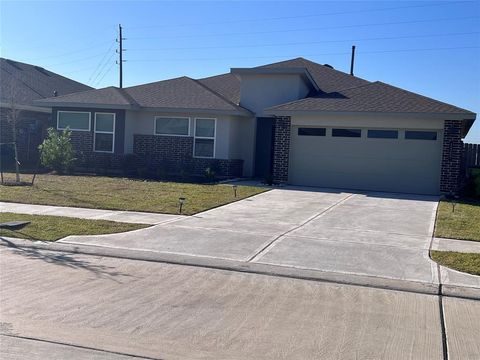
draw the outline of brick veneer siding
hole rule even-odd
[[[289,160],[290,138],[291,118],[287,116],[283,117],[276,117],[274,125],[274,133],[273,156],[273,178],[275,182],[288,182],[288,166]]]
[[[43,141],[46,135],[48,128],[54,126],[50,113],[22,110],[16,109],[16,138],[19,161],[24,165],[35,165],[38,161],[38,147]],[[13,142],[15,139],[13,131],[12,110],[3,106],[0,110],[0,143],[6,143]],[[1,150],[9,151],[4,148]]]
[[[461,138],[462,122],[459,120],[445,120],[444,125],[444,132],[442,156],[441,170],[440,191],[444,193],[456,192],[459,190],[462,149],[463,146]]]
[[[169,172],[176,173],[183,171],[196,175],[203,175],[206,168],[210,166],[215,167],[217,171],[217,175],[223,177],[238,177],[243,175],[243,160],[239,159],[218,159],[196,158],[192,157],[193,151],[193,137],[168,136],[154,135],[146,135],[134,134],[134,141],[133,152],[150,163],[151,166],[163,167],[168,167]]]

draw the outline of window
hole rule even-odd
[[[195,118],[195,123],[194,154],[195,157],[200,157],[213,158],[215,155],[215,139],[216,123],[216,119],[202,118]]]
[[[301,136],[325,136],[326,134],[326,129],[324,128],[298,128],[298,135]]]
[[[95,113],[94,138],[94,152],[114,152],[114,142],[115,120],[115,113]]]
[[[405,139],[422,140],[437,140],[437,132],[435,131],[407,131],[409,130],[405,131]]]
[[[332,129],[332,136],[335,137],[351,137],[360,138],[361,136],[361,129]]]
[[[396,130],[368,130],[368,135],[367,133],[368,138],[387,139],[397,139],[398,137],[398,131]]]
[[[189,136],[189,125],[190,119],[183,117],[155,117],[155,128],[154,133],[157,135],[164,135],[185,136]]]
[[[77,131],[90,131],[90,112],[84,112],[62,111],[57,111],[57,130],[63,130],[67,128],[67,126],[70,130]]]

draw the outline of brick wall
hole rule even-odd
[[[463,146],[461,136],[462,122],[459,120],[445,120],[444,125],[444,133],[442,157],[440,187],[440,191],[445,193],[456,192],[459,190],[462,149]]]
[[[50,113],[39,112],[24,110],[16,110],[16,138],[19,161],[24,165],[36,165],[38,161],[38,147],[43,141],[46,135],[47,129],[54,126]],[[13,131],[12,111],[8,108],[0,108],[0,142],[3,143],[13,142],[15,139]]]
[[[134,134],[134,153],[138,155],[153,167],[162,167],[166,171],[170,173],[178,173],[183,171],[197,175],[203,175],[206,168],[210,166],[216,168],[218,176],[227,177],[235,177],[242,176],[243,170],[243,160],[239,159],[217,159],[195,158],[192,156],[193,152],[193,137],[166,136],[156,135],[142,135]]]
[[[283,117],[278,117],[275,119],[274,130],[273,160],[273,178],[275,182],[284,182],[288,181],[288,166],[289,160],[290,138],[291,118],[287,116]]]

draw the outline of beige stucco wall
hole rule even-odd
[[[154,135],[154,116],[190,117],[190,136],[194,136],[194,118],[213,118],[217,119],[216,124],[215,152],[215,158],[220,159],[244,159],[244,176],[251,175],[253,163],[254,139],[254,129],[253,118],[225,115],[221,115],[186,113],[170,113],[158,112],[136,111],[127,111],[125,125],[125,153],[133,153],[133,134]]]
[[[263,109],[287,102],[304,98],[308,94],[309,89],[300,75],[285,74],[265,75],[249,75],[241,74],[241,94],[240,105],[255,113],[259,117],[264,116]]]

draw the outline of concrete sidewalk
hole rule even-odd
[[[432,244],[432,250],[445,251],[449,251],[467,253],[480,253],[480,242],[476,241],[469,241],[453,239],[441,238],[434,238]]]
[[[68,207],[41,205],[37,205],[16,203],[0,202],[0,212],[7,212],[34,215],[41,215],[60,216],[85,219],[94,220],[105,220],[118,222],[147,224],[154,225],[166,223],[174,220],[183,218],[185,216],[179,215],[125,211],[108,210]]]

